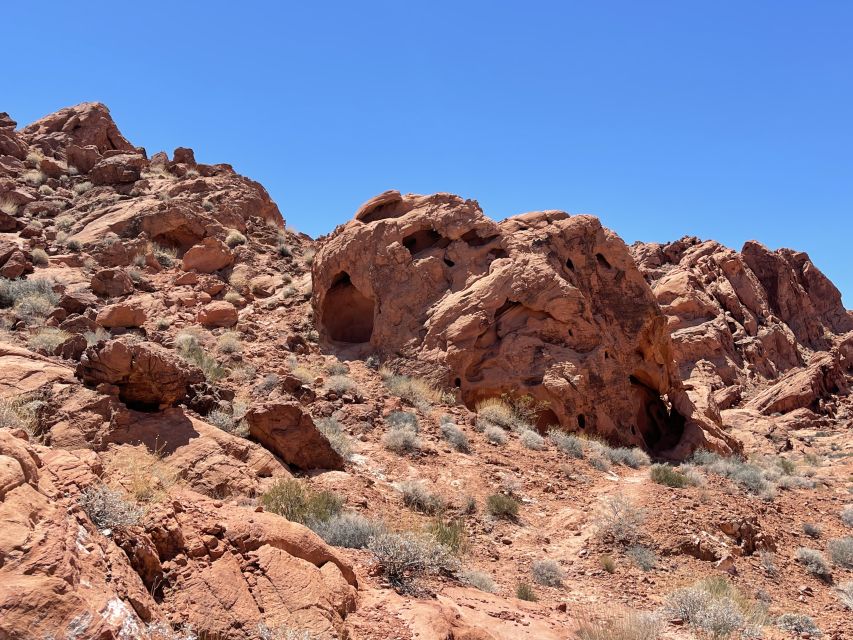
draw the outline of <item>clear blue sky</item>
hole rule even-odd
[[[548,208],[597,214],[626,240],[666,241],[687,234],[716,239],[738,249],[746,239],[804,250],[836,282],[853,308],[853,2],[804,0],[526,2],[369,2],[169,2],[3,3],[4,64],[0,106],[23,124],[73,102],[100,100],[108,105],[125,135],[151,152],[190,145],[201,162],[227,162],[266,185],[290,224],[316,237],[348,219],[361,202],[388,188],[421,193],[448,191],[478,200],[488,215],[498,219],[520,212]]]

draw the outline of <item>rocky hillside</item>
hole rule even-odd
[[[832,283],[801,253],[749,243],[739,252],[693,238],[629,247],[595,218],[554,211],[527,213],[494,223],[475,202],[447,194],[422,196],[385,192],[362,206],[351,221],[316,241],[289,228],[264,188],[225,165],[198,164],[191,149],[150,155],[124,138],[104,105],[87,103],[59,111],[23,128],[0,113],[0,639],[240,639],[485,640],[582,638],[807,637],[852,638],[853,594],[853,319]]]

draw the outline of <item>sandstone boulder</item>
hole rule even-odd
[[[80,146],[72,144],[67,147],[66,152],[67,162],[69,166],[76,167],[80,172],[85,174],[89,173],[92,169],[102,158],[101,154],[95,145]]]
[[[129,328],[140,327],[145,323],[147,316],[144,309],[134,304],[126,303],[118,303],[102,307],[98,312],[96,322],[101,326],[107,328]]]
[[[350,355],[381,354],[393,367],[425,377],[443,388],[455,388],[462,401],[472,410],[480,400],[505,394],[526,395],[548,406],[538,415],[541,426],[558,423],[567,429],[594,432],[611,440],[663,451],[705,446],[727,450],[733,446],[719,430],[695,413],[675,371],[667,321],[623,242],[595,218],[550,211],[518,215],[499,224],[485,217],[476,202],[447,194],[419,196],[389,192],[364,205],[349,224],[338,228],[319,250],[313,264],[313,307],[323,343]]]
[[[161,408],[173,405],[185,397],[191,385],[203,382],[204,377],[201,371],[185,362],[172,351],[151,342],[135,342],[120,338],[96,345],[86,350],[75,373],[86,385],[95,386],[104,383],[119,387],[119,396],[124,402],[134,406]]]
[[[344,459],[334,450],[326,437],[318,430],[309,414],[297,402],[270,402],[253,406],[246,415],[250,436],[282,458],[285,462],[301,469],[344,469]]]
[[[117,150],[130,152],[135,150],[134,146],[122,136],[105,105],[98,103],[83,103],[55,112],[23,128],[20,133],[21,138],[31,145],[50,152],[63,152],[70,144],[80,147],[93,146],[101,153],[112,150]]]
[[[15,132],[16,122],[9,117],[8,113],[2,112],[0,115],[0,156],[7,155],[22,160],[27,156],[27,149],[26,145]]]
[[[96,185],[110,185],[131,183],[139,180],[141,171],[148,165],[147,160],[140,155],[129,153],[103,158],[89,171],[89,179]]]
[[[204,306],[199,312],[197,316],[197,321],[204,326],[209,327],[232,327],[237,324],[238,318],[238,313],[236,307],[228,301],[215,301]]]
[[[234,261],[234,256],[224,243],[214,238],[208,237],[190,248],[184,255],[181,267],[186,271],[196,271],[200,273],[212,273],[231,265]]]
[[[108,298],[126,295],[134,291],[134,285],[127,272],[121,269],[102,269],[93,276],[91,282],[91,289],[96,294]]]

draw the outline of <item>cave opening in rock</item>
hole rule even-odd
[[[606,269],[612,269],[611,265],[604,255],[601,253],[596,253],[596,259],[598,264]]]
[[[410,252],[414,256],[433,247],[443,248],[449,245],[449,240],[433,229],[423,229],[415,232],[404,237],[402,243]]]
[[[640,380],[639,376],[631,375],[629,379],[636,402],[637,411],[632,429],[636,428],[641,434],[649,452],[655,452],[664,451],[673,447],[679,442],[683,434],[686,421],[666,400],[656,389]]]
[[[337,342],[356,343],[364,343],[369,342],[372,336],[374,321],[374,301],[365,295],[354,286],[348,273],[342,271],[333,279],[333,283],[325,297],[322,310],[322,323],[330,339]]]

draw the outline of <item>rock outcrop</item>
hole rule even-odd
[[[313,265],[313,304],[322,340],[342,352],[360,356],[376,353],[394,366],[425,376],[441,387],[454,388],[469,409],[487,397],[528,395],[548,406],[539,417],[541,425],[559,423],[563,428],[596,433],[617,442],[639,445],[654,451],[686,452],[700,445],[728,451],[732,445],[719,430],[694,414],[675,370],[666,319],[623,242],[592,216],[572,216],[556,211],[529,213],[496,223],[485,217],[476,202],[445,194],[418,196],[387,192],[364,205],[349,224],[339,228],[323,243]]]

